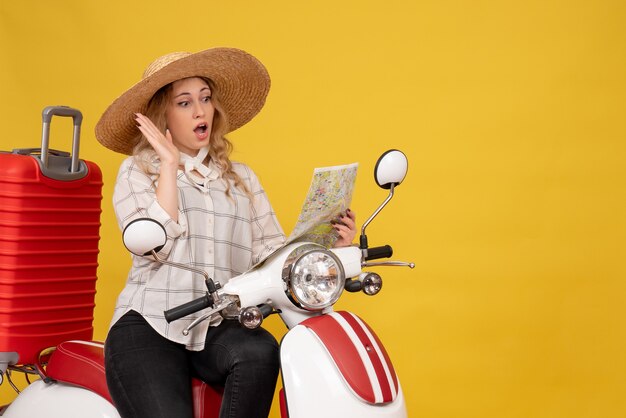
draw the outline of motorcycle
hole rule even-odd
[[[343,417],[347,416],[399,418],[407,417],[403,391],[393,365],[383,345],[371,328],[355,314],[345,311],[334,311],[333,306],[345,291],[376,295],[382,289],[382,278],[378,273],[363,271],[365,267],[384,266],[402,266],[415,267],[413,263],[393,261],[370,261],[393,256],[391,246],[369,247],[365,229],[394,196],[394,189],[405,179],[408,163],[406,157],[400,150],[389,150],[380,157],[375,166],[374,177],[378,186],[389,191],[387,198],[362,225],[359,246],[328,249],[312,242],[293,242],[279,249],[248,271],[231,279],[222,286],[215,283],[203,270],[162,259],[156,254],[167,240],[164,227],[150,218],[136,219],[123,230],[124,245],[135,255],[148,256],[161,263],[194,272],[204,277],[207,292],[202,297],[164,312],[166,320],[170,322],[200,311],[201,315],[186,327],[184,334],[217,313],[226,319],[237,320],[247,328],[258,328],[268,315],[278,314],[288,329],[280,344],[282,388],[279,394],[281,418]],[[0,410],[0,416],[8,418],[46,416],[50,417],[119,418],[107,389],[104,371],[103,343],[91,341],[66,341],[40,353],[38,364],[20,365],[18,353],[0,353],[0,385],[4,376],[17,391],[11,380],[11,371],[39,377],[20,392],[13,402]],[[218,417],[221,391],[195,379],[191,384],[194,394],[194,418]]]

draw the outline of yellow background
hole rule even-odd
[[[371,244],[393,244],[396,259],[415,261],[416,269],[378,269],[386,282],[380,296],[348,295],[339,304],[368,320],[385,344],[402,382],[410,417],[532,417],[626,417],[626,338],[625,317],[626,203],[625,193],[626,5],[622,0],[430,1],[176,1],[0,1],[0,149],[39,146],[41,111],[45,105],[62,104],[79,108],[85,114],[80,157],[99,163],[105,179],[95,337],[104,339],[116,296],[124,282],[129,258],[123,249],[110,204],[116,170],[122,158],[97,144],[92,127],[108,104],[139,78],[145,66],[155,57],[176,50],[198,51],[213,46],[233,46],[247,50],[264,62],[274,80],[267,105],[255,121],[229,136],[237,148],[232,158],[250,163],[262,180],[286,232],[294,225],[314,167],[357,162],[361,165],[352,207],[362,222],[387,195],[373,185],[372,172],[377,155],[390,148],[401,148],[409,157],[409,175],[390,205],[368,229]],[[69,121],[54,119],[51,147],[69,150]],[[274,318],[268,324],[278,338],[285,328]],[[6,383],[0,389],[3,403],[14,395]]]

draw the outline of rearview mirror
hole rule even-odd
[[[153,219],[149,218],[140,218],[133,221],[126,226],[123,232],[123,242],[127,249],[132,253],[139,256],[143,256],[150,255],[153,251],[157,252],[161,250],[167,241],[167,237],[165,229],[160,223]]]
[[[386,189],[390,189],[392,185],[395,187],[403,181],[407,173],[408,167],[408,161],[405,154],[398,150],[392,149],[382,154],[376,164],[374,171],[375,180],[379,187]]]
[[[374,219],[393,197],[395,187],[403,181],[407,173],[408,165],[408,161],[406,155],[399,150],[391,149],[382,154],[377,161],[375,166],[374,173],[375,180],[379,187],[389,190],[389,194],[385,200],[363,224],[361,229],[360,242],[359,248],[363,251],[363,259],[367,260],[369,256],[368,241],[365,232],[366,228],[370,223]]]

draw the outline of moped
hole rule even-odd
[[[280,344],[282,387],[279,395],[281,416],[285,418],[352,417],[368,417],[402,418],[407,416],[403,392],[397,375],[385,348],[372,329],[358,315],[345,311],[334,311],[333,306],[345,291],[375,295],[382,289],[381,275],[362,269],[377,266],[406,266],[413,268],[415,264],[396,261],[370,261],[393,256],[391,246],[369,247],[365,229],[394,196],[394,189],[405,179],[408,163],[406,157],[400,150],[389,150],[380,157],[375,166],[374,175],[376,183],[390,192],[387,197],[362,226],[359,246],[328,249],[321,245],[309,242],[292,242],[280,248],[259,264],[220,287],[203,270],[162,259],[156,254],[167,240],[164,227],[150,218],[138,219],[128,224],[123,233],[124,245],[135,255],[150,257],[159,262],[203,275],[207,290],[202,297],[164,312],[167,321],[171,322],[197,312],[201,314],[183,330],[184,334],[213,315],[219,315],[228,320],[237,320],[249,329],[259,327],[268,315],[278,314],[288,329]],[[17,390],[10,378],[12,373],[19,372],[37,378],[19,393],[13,402],[0,410],[0,416],[10,418],[34,418],[40,416],[55,418],[120,418],[105,385],[103,343],[75,340],[63,342],[43,351],[35,364],[19,364],[19,353],[0,353],[0,378],[5,378]],[[194,418],[218,417],[221,398],[219,390],[195,379],[192,383],[194,402]]]

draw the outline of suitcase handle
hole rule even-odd
[[[71,159],[70,172],[75,173],[79,171],[79,151],[80,131],[82,120],[82,113],[77,109],[65,106],[46,106],[42,112],[43,125],[42,130],[41,160],[43,164],[43,167],[48,168],[49,143],[50,127],[52,116],[73,117],[73,137]]]

